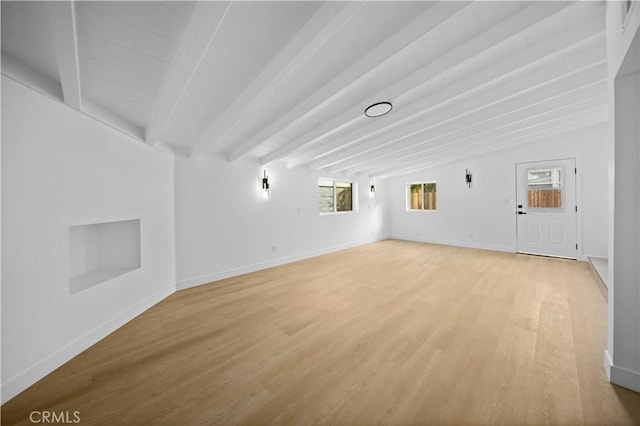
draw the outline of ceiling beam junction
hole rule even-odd
[[[181,41],[167,70],[160,90],[152,107],[149,121],[146,128],[144,140],[148,144],[153,146],[159,139],[162,131],[185,92],[189,84],[195,75],[214,40],[224,20],[230,9],[232,2],[196,2],[190,19],[183,34]]]
[[[75,5],[73,1],[46,2],[48,19],[50,24],[53,44],[59,73],[60,82],[62,89],[63,101],[71,107],[79,111],[82,111],[82,99],[79,62],[77,29]]]

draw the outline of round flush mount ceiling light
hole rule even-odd
[[[368,117],[379,117],[384,115],[388,113],[392,110],[393,106],[390,102],[379,102],[371,105],[365,109],[365,115]]]

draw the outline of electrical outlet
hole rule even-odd
[[[278,247],[275,243],[273,246],[272,244],[272,252],[275,253],[278,251]]]

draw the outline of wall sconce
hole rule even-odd
[[[370,191],[371,193],[375,193],[375,187],[374,182],[375,181],[371,180]]]
[[[269,194],[269,186],[268,177],[266,173],[266,170],[263,170],[264,174],[262,180],[262,188],[266,193],[267,197]]]
[[[471,187],[472,179],[472,175],[470,170],[468,169],[466,169],[465,181],[469,188]]]

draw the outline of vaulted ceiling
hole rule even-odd
[[[232,162],[248,159],[266,165],[279,160],[290,166],[384,178],[414,171],[481,153],[543,140],[568,131],[607,120],[604,2],[499,1],[463,2],[318,2],[296,1],[271,2],[2,2],[2,73],[61,101],[160,150],[194,158],[213,156]],[[364,108],[382,100],[394,104],[391,113],[377,118],[365,117]]]

